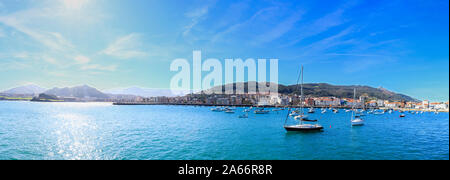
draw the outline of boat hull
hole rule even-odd
[[[319,131],[323,130],[323,127],[307,127],[309,128],[295,127],[285,126],[284,129],[285,127],[286,131],[304,132],[310,132]]]
[[[365,124],[363,123],[352,123],[352,126],[363,126]]]

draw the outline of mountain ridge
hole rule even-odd
[[[364,95],[375,98],[380,99],[392,101],[405,101],[420,102],[419,100],[403,94],[390,91],[381,87],[380,88],[376,88],[365,85],[334,85],[327,83],[307,83],[303,85],[303,89],[305,96],[318,97],[328,97],[349,98],[353,98],[353,90],[356,89],[356,96],[358,97]],[[297,88],[297,85],[286,85],[278,84],[278,93],[283,94],[300,94],[300,92]],[[247,93],[249,88],[247,88],[248,82],[242,83],[235,83],[218,86],[212,88],[204,91],[205,92],[211,91],[216,92],[221,92],[223,93],[226,86],[233,86],[234,92],[237,84],[244,84],[244,92]],[[272,85],[276,85],[276,83],[272,83]],[[256,88],[258,90],[258,83]]]
[[[46,89],[36,85],[32,84],[28,85],[25,85],[9,89],[1,92],[1,93],[8,94],[30,94],[30,95],[34,94],[38,94],[43,92],[47,90]]]
[[[95,88],[85,85],[81,86],[70,87],[58,88],[53,88],[42,93],[46,94],[53,95],[61,97],[67,97],[86,98],[91,98],[106,99],[110,97],[106,94],[100,91]]]
[[[379,99],[394,101],[405,101],[420,102],[419,100],[403,94],[393,92],[382,87],[376,88],[364,85],[334,85],[327,83],[304,83],[304,93],[306,96],[317,97],[328,97],[349,98],[353,98],[353,89],[356,88],[357,92],[357,97],[365,95]],[[179,91],[179,94],[174,94],[166,89],[162,89],[140,88],[136,87],[102,91],[98,90],[97,89],[86,85],[81,86],[58,88],[54,88],[41,92],[35,91],[35,93],[24,93],[27,94],[38,94],[43,93],[63,97],[90,98],[94,98],[103,99],[121,97],[133,98],[133,96],[149,97],[162,96],[172,97],[175,96],[188,94],[188,91]],[[281,94],[301,94],[297,89],[297,85],[286,85],[278,84],[278,92]],[[224,92],[225,87],[233,86],[233,90],[235,90],[238,83],[233,83],[219,86],[216,86],[204,91]],[[244,82],[244,93],[248,92],[248,87],[247,89],[248,82]],[[23,86],[7,90],[20,89]],[[17,93],[22,91],[13,91]],[[274,82],[272,85],[276,85]],[[5,91],[1,93],[7,92]]]

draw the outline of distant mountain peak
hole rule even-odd
[[[46,89],[34,84],[28,84],[26,85],[25,85],[10,89],[2,92],[2,93],[9,94],[39,94],[45,91],[46,91]]]
[[[90,98],[105,99],[109,98],[109,96],[100,91],[95,88],[91,87],[87,85],[83,85],[79,86],[71,87],[58,88],[54,88],[44,92],[46,94],[55,95],[61,97],[67,97],[86,98]]]

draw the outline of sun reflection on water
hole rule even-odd
[[[96,134],[97,126],[95,122],[91,117],[84,115],[72,113],[61,113],[54,116],[55,122],[54,126],[55,130],[52,134],[53,137],[56,138],[56,144],[52,145],[51,150],[49,154],[50,159],[61,159],[59,158],[76,160],[85,159],[101,159],[100,155],[101,151],[98,147],[100,139]]]

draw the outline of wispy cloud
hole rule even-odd
[[[74,56],[74,60],[75,60],[77,64],[86,64],[90,62],[91,61],[90,58],[89,58],[85,56],[79,55],[75,57]]]
[[[301,18],[304,13],[303,11],[297,11],[283,21],[278,24],[273,28],[269,31],[258,36],[253,42],[255,44],[266,43],[270,42],[279,38],[291,30],[294,26]]]
[[[229,26],[224,30],[217,33],[211,38],[211,42],[213,43],[224,40],[228,35],[238,31],[241,30],[245,30],[245,27],[251,25],[253,22],[258,20],[265,15],[275,13],[278,9],[278,7],[269,7],[258,10],[256,13],[255,13],[248,19],[242,22],[237,23]]]
[[[347,21],[343,18],[343,14],[348,7],[346,5],[346,8],[341,8],[318,19],[309,24],[305,24],[305,25],[300,27],[297,31],[298,35],[293,37],[291,41],[284,46],[289,46],[294,45],[298,43],[306,38],[317,35],[326,31],[330,29],[331,28],[341,25]]]
[[[34,24],[33,18],[40,17],[44,16],[49,13],[48,10],[38,9],[31,9],[17,12],[6,16],[0,16],[0,23],[10,27],[28,36],[47,47],[48,48],[53,51],[59,51],[68,52],[73,51],[74,45],[68,40],[63,37],[60,33],[56,32],[47,31],[39,30],[39,27]]]
[[[90,0],[59,0],[62,1],[62,2],[66,8],[71,9],[79,9],[86,5]]]
[[[189,20],[190,18],[190,23],[186,26],[184,28],[183,33],[182,31],[183,36],[187,36],[196,25],[201,21],[205,19],[208,13],[210,8],[216,3],[214,2],[209,2],[205,5],[199,8],[192,10],[194,11],[189,11],[185,13],[185,18],[186,16]]]
[[[111,65],[105,66],[97,64],[87,64],[89,65],[84,65],[79,69],[84,70],[93,70],[110,71],[116,71],[117,67],[117,65]]]
[[[6,34],[2,28],[0,28],[0,38],[5,37],[6,37]]]
[[[107,48],[100,52],[100,54],[104,54],[110,56],[116,57],[122,59],[139,58],[144,57],[148,55],[147,53],[141,50],[142,46],[141,40],[141,35],[134,33],[127,35],[119,38],[108,46]]]
[[[58,65],[59,64],[57,60],[56,59],[52,57],[45,56],[43,57],[42,57],[45,62],[55,65]]]
[[[84,17],[81,8],[87,5],[92,0],[59,0],[57,1],[41,1],[34,6],[13,12],[8,13],[4,15],[0,15],[0,25],[5,25],[11,33],[11,38],[24,38],[20,41],[14,41],[15,44],[21,42],[25,45],[28,52],[22,52],[22,55],[28,55],[27,57],[23,56],[22,57],[41,61],[41,65],[47,63],[59,68],[66,68],[73,65],[89,63],[91,60],[85,56],[78,55],[82,54],[74,44],[61,33],[61,28],[60,20],[66,21],[73,17]],[[87,21],[91,22],[94,19],[99,19],[89,17]],[[10,52],[11,56],[18,54],[15,52]],[[0,28],[0,37],[2,33]],[[15,58],[21,58],[16,55]]]
[[[353,43],[353,39],[342,39],[346,36],[354,32],[355,31],[355,27],[354,26],[350,26],[339,32],[326,38],[322,39],[302,48],[303,50],[303,55],[306,56],[322,55],[322,54],[326,53],[326,49],[327,50],[334,47],[345,44],[349,44]]]

